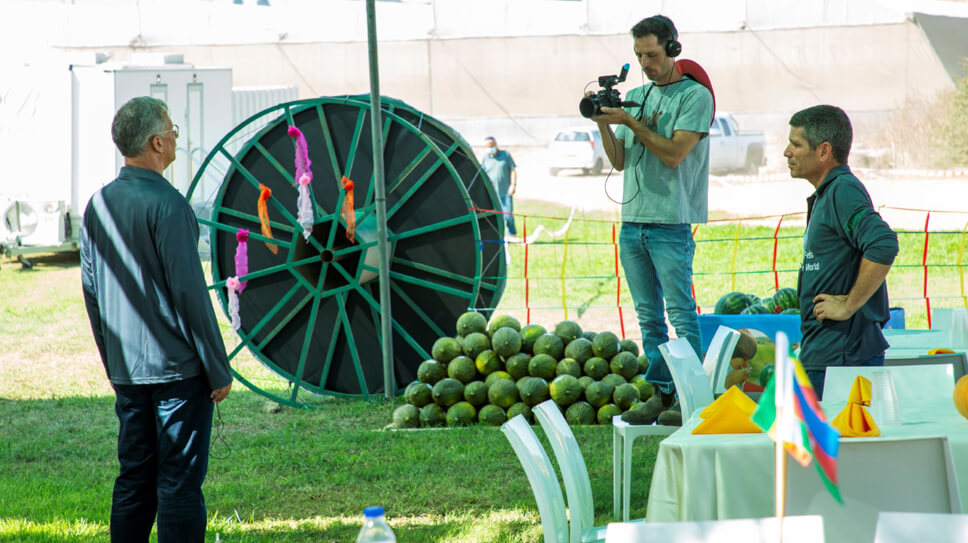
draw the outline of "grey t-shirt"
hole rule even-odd
[[[653,83],[631,90],[625,99],[645,104],[641,107],[626,107],[626,111],[641,121],[651,130],[670,140],[677,130],[696,132],[704,135],[677,168],[669,168],[655,155],[643,146],[628,127],[620,125],[615,128],[616,137],[624,142],[625,154],[622,217],[623,222],[678,224],[706,223],[708,216],[709,143],[707,136],[713,113],[711,93],[703,86],[688,78],[662,86]]]

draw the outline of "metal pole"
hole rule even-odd
[[[373,157],[373,164],[378,232],[379,285],[381,312],[381,326],[385,395],[388,400],[394,398],[396,388],[393,372],[393,356],[389,272],[389,246],[386,222],[386,196],[383,155],[382,117],[380,102],[378,55],[376,27],[375,0],[366,0],[371,112],[371,125]]]

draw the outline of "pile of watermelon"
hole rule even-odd
[[[551,398],[559,406],[570,424],[610,424],[613,416],[621,414],[637,403],[652,397],[653,387],[643,378],[649,362],[631,340],[620,340],[615,333],[585,331],[574,321],[562,320],[550,332],[541,325],[531,324],[522,327],[516,319],[507,315],[495,316],[489,324],[481,313],[467,311],[457,319],[455,337],[440,337],[431,348],[432,358],[420,364],[417,374],[418,380],[408,385],[404,394],[407,403],[393,411],[393,426],[399,428],[462,426],[478,423],[496,426],[519,414],[534,422],[532,407]]]
[[[800,315],[799,302],[796,289],[784,286],[768,297],[761,298],[753,294],[738,292],[731,292],[722,296],[715,305],[714,313],[719,314],[795,314]]]

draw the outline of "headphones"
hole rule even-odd
[[[663,15],[656,15],[652,18],[659,20],[669,31],[672,38],[665,43],[665,51],[666,55],[673,58],[678,56],[682,50],[682,44],[677,40],[678,36],[677,31],[671,20]]]

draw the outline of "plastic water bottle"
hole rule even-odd
[[[395,535],[385,520],[384,508],[381,506],[372,506],[364,508],[364,522],[355,543],[396,543]]]

